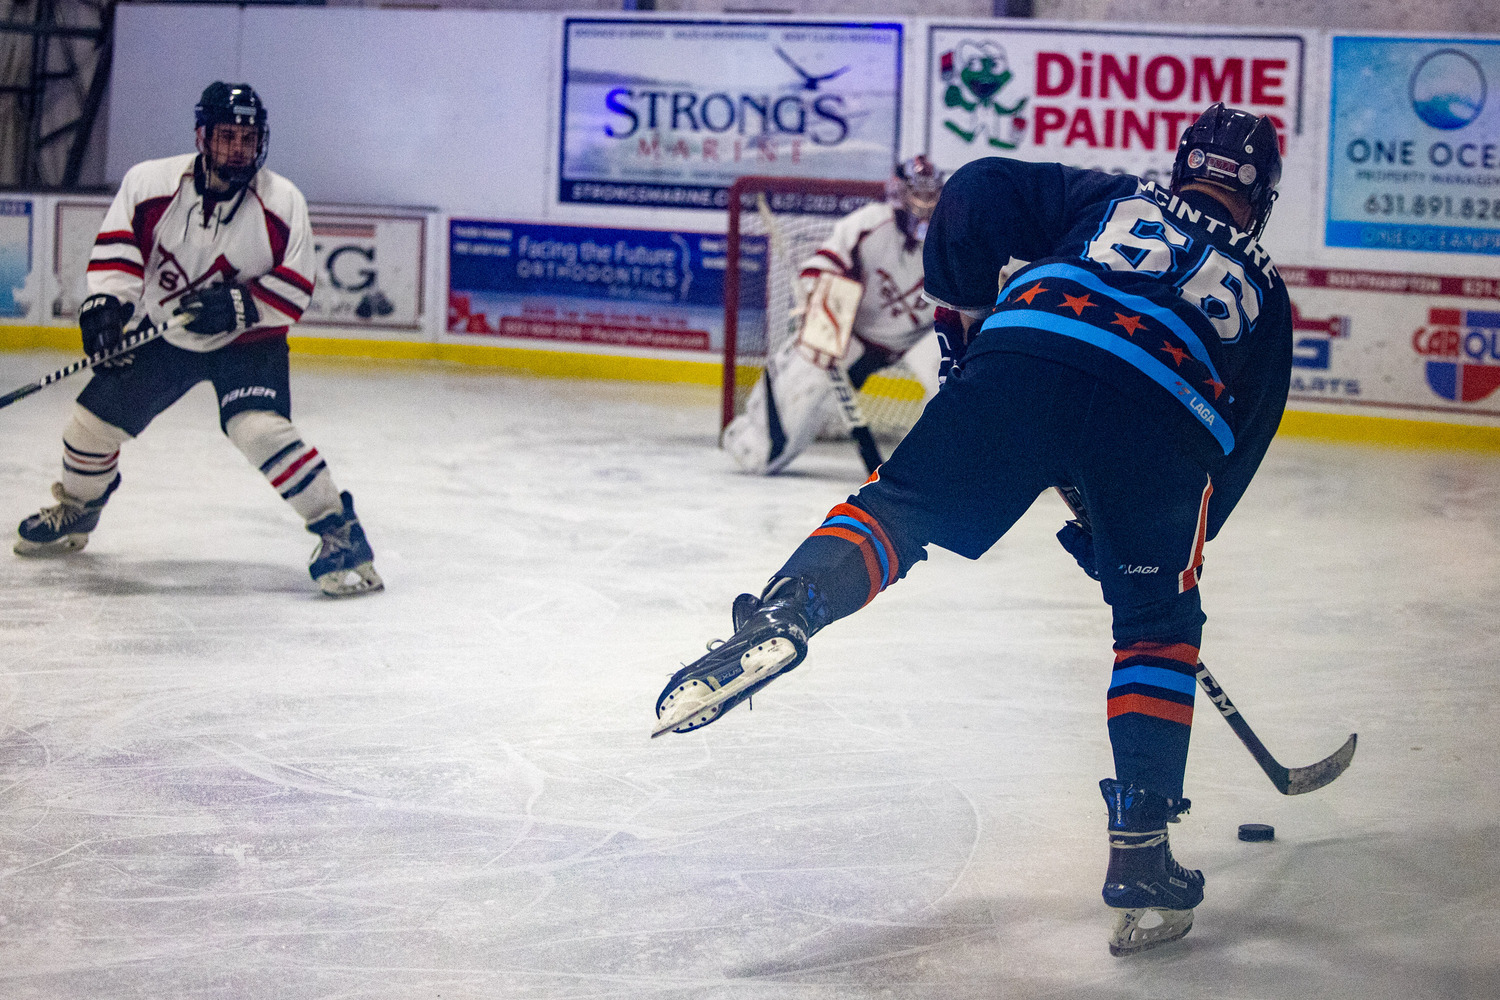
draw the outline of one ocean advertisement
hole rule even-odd
[[[1005,156],[1136,175],[1161,183],[1168,181],[1180,134],[1208,106],[1217,101],[1271,118],[1281,136],[1283,155],[1294,161],[1301,151],[1305,41],[1300,35],[1176,33],[934,25],[929,29],[926,122],[927,147],[939,167],[950,171],[981,156]]]
[[[1332,77],[1326,246],[1456,253],[1500,254],[1500,102],[1492,91],[1500,82],[1500,41],[1384,38],[1335,36],[1332,40]]]
[[[449,232],[449,332],[640,348],[705,351],[722,350],[723,304],[726,240],[722,234],[586,227],[453,218]],[[763,239],[747,249],[745,301],[764,302],[763,271],[765,248]]]
[[[0,199],[0,317],[13,318],[27,317],[31,314],[32,292],[28,284],[32,271],[33,249],[33,202],[28,199],[8,199]]]
[[[898,152],[902,39],[900,24],[621,20],[570,18],[564,24],[559,201],[712,209],[724,207],[732,180],[748,174],[881,180],[888,176]]]

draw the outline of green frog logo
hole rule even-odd
[[[941,53],[940,72],[945,85],[944,104],[951,116],[943,119],[943,126],[967,143],[973,143],[981,139],[992,148],[1015,150],[1026,128],[1026,118],[1020,114],[1030,98],[1022,97],[1009,107],[999,102],[999,94],[1013,79],[1004,50],[995,43],[963,41],[956,49]]]

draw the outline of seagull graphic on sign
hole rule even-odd
[[[844,66],[829,73],[818,75],[810,74],[796,63],[780,46],[774,46],[774,51],[785,62],[803,79],[802,89],[810,91],[817,91],[820,84],[846,73],[852,66]]]

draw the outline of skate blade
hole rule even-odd
[[[740,657],[741,674],[727,684],[715,690],[699,678],[686,681],[667,698],[667,714],[661,718],[650,735],[653,739],[692,722],[691,728],[698,728],[717,718],[722,704],[747,689],[772,677],[796,658],[796,647],[789,639],[774,637],[748,650]]]
[[[376,592],[384,589],[383,581],[371,563],[365,563],[352,569],[330,572],[318,578],[317,583],[322,593],[331,597],[347,597]]]
[[[1194,911],[1190,909],[1180,910],[1157,907],[1142,907],[1117,910],[1109,941],[1109,950],[1112,956],[1121,957],[1136,954],[1181,939],[1192,928]],[[1154,914],[1161,921],[1144,927],[1143,922],[1151,919]]]
[[[18,536],[13,546],[13,552],[18,555],[29,557],[50,557],[67,555],[82,550],[87,544],[89,536],[86,532],[64,536],[51,542],[43,543],[32,542]]]

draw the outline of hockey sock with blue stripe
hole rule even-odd
[[[1153,790],[1172,799],[1181,799],[1192,721],[1199,647],[1195,644],[1140,642],[1117,645],[1115,663],[1108,693],[1108,725],[1118,781]]]
[[[851,503],[842,503],[833,508],[822,523],[795,551],[776,576],[803,579],[818,598],[818,609],[823,620],[814,623],[815,629],[854,613],[905,573],[885,528],[870,513]]]

